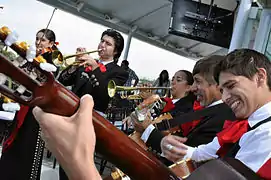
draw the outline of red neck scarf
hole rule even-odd
[[[27,106],[21,105],[20,109],[17,113],[15,117],[16,124],[15,128],[12,132],[10,136],[7,138],[3,144],[3,152],[7,150],[15,139],[18,132],[24,121],[25,117],[27,114],[29,110],[29,107]]]
[[[104,72],[106,72],[106,68],[104,64],[98,61],[95,61],[98,63],[100,71],[103,73]],[[91,66],[87,66],[85,69],[85,72],[89,72],[92,71],[92,67]]]
[[[243,134],[247,132],[249,126],[248,124],[248,120],[240,120],[230,121],[226,120],[223,127],[223,130],[217,134],[218,141],[221,147],[220,148],[217,152],[217,156],[218,155],[221,157],[223,157],[228,151],[232,146],[235,143],[241,138]]]

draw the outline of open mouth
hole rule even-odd
[[[196,95],[197,101],[201,102],[202,100],[203,102],[203,96],[201,95]]]
[[[241,103],[241,101],[240,100],[237,100],[233,101],[233,102],[229,104],[229,106],[233,111],[237,111],[238,110]]]

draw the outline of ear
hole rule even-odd
[[[54,47],[52,46],[56,43],[52,41],[50,43],[49,41],[50,47]]]
[[[193,86],[190,85],[186,85],[185,93],[189,93],[191,91],[191,87]]]
[[[265,69],[263,68],[258,68],[257,78],[257,82],[259,86],[261,86],[265,84],[267,84],[267,73]]]

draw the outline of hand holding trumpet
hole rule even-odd
[[[87,51],[85,50],[87,49],[80,47],[76,49],[76,54],[79,54],[76,57],[76,61],[74,61],[79,63],[79,66],[85,66],[83,67],[90,66],[91,66],[94,71],[98,66],[99,68],[99,66],[95,59],[89,55],[87,54],[83,54]]]

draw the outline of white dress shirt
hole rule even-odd
[[[106,66],[108,64],[112,62],[114,62],[114,60],[108,61],[98,60],[99,63],[101,63]]]
[[[239,144],[240,148],[235,157],[237,159],[238,159],[255,172],[256,172],[270,159],[271,155],[271,120],[250,131],[244,134],[240,139]],[[205,145],[201,145],[196,148],[191,147],[187,146],[188,148],[186,156],[184,157],[185,159],[190,158],[196,161],[204,161],[219,157],[215,153],[220,149],[220,145],[218,141],[217,137],[215,137],[212,142]],[[257,110],[248,118],[248,122],[251,127],[264,120],[271,116],[271,101]]]

